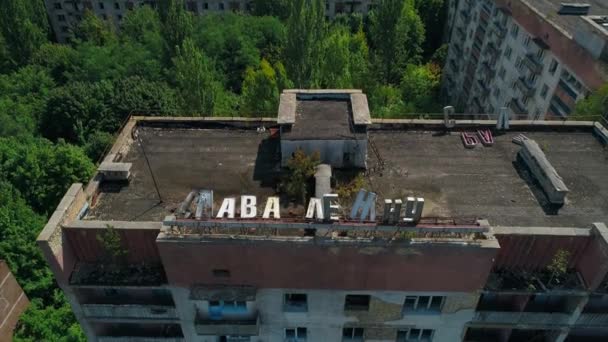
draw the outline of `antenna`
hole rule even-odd
[[[144,145],[138,133],[136,136],[138,143],[141,149],[148,168],[150,172],[153,182],[155,189],[159,199],[159,203],[163,203],[162,197],[158,187],[156,179],[154,175],[154,173],[151,167],[145,150]]]

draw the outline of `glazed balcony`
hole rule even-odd
[[[223,319],[219,320],[197,317],[195,324],[195,328],[198,335],[234,335],[253,336],[258,335],[259,329],[259,317],[256,313],[255,317],[246,319]]]
[[[532,73],[539,74],[541,73],[543,69],[543,65],[539,58],[534,54],[532,54],[528,53],[522,62]]]
[[[177,320],[178,316],[174,306],[160,305],[152,305],[130,304],[123,305],[115,304],[83,304],[82,307],[84,315],[88,318],[99,319],[130,319],[157,320]]]

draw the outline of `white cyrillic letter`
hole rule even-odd
[[[310,199],[308,207],[306,214],[306,219],[312,219],[316,218],[321,220],[325,217],[324,216],[321,200],[314,197]]]
[[[256,204],[257,204],[257,200],[255,196],[246,195],[242,195],[244,196],[241,196],[241,218],[252,218],[256,217],[257,213],[257,209]]]
[[[390,200],[386,198],[384,207],[383,220],[385,223],[392,224],[399,222],[401,210],[402,203],[401,199]]]
[[[234,198],[225,198],[223,201],[219,211],[216,217],[218,218],[222,218],[227,214],[229,219],[230,218],[234,218],[235,216],[235,205],[236,199]]]
[[[280,208],[279,197],[268,197],[267,200],[263,214],[263,218],[266,219],[270,218],[270,213],[272,212],[274,220],[275,219],[280,219]]]
[[[337,202],[338,198],[338,194],[325,194],[323,197],[323,212],[325,220],[339,220],[339,210],[340,206]]]
[[[353,220],[357,220],[364,221],[369,216],[369,221],[374,221],[376,215],[375,210],[375,206],[376,194],[372,192],[369,192],[363,189],[361,189],[358,193],[350,213],[350,218]]]
[[[403,220],[405,222],[412,223],[416,223],[420,220],[422,213],[424,205],[424,199],[420,198],[408,197],[407,200],[405,210],[405,216]]]

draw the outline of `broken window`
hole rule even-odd
[[[352,327],[350,328],[343,328],[343,336],[342,341],[345,342],[363,341],[364,329],[362,328],[358,328]]]
[[[284,295],[284,311],[289,312],[307,312],[307,295],[299,293],[289,293]]]
[[[415,328],[407,330],[398,330],[397,335],[396,341],[399,342],[422,341],[427,342],[431,342],[434,334],[434,330],[430,329],[420,329]]]
[[[445,296],[406,296],[403,307],[403,313],[405,314],[414,312],[419,313],[440,313]]]
[[[344,310],[349,311],[365,311],[369,310],[370,295],[346,295],[345,302]]]
[[[303,327],[299,327],[295,328],[289,328],[285,329],[285,341],[288,342],[297,342],[306,341],[307,337],[307,328]]]

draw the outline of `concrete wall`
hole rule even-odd
[[[285,140],[281,139],[281,151],[282,165],[285,166],[292,155],[298,149],[302,149],[308,155],[319,152],[322,163],[329,164],[334,168],[350,167],[365,168],[367,155],[367,141],[362,139],[354,140]],[[345,154],[349,154],[350,162],[346,165]]]
[[[395,341],[397,330],[411,328],[434,329],[434,342],[455,341],[463,334],[463,328],[473,317],[478,295],[474,293],[467,293],[379,291],[349,291],[286,289],[258,289],[254,301],[247,301],[247,313],[243,313],[243,317],[250,317],[252,312],[257,312],[259,319],[259,334],[251,341],[283,342],[285,338],[285,328],[307,327],[308,341],[341,341],[343,327],[363,327],[365,341]],[[176,303],[182,315],[182,330],[187,341],[216,342],[217,336],[196,335],[194,327],[195,313],[199,309],[199,314],[206,315],[208,308],[208,301],[190,299],[189,289],[177,287],[173,288],[174,298],[179,298]],[[441,313],[409,314],[402,314],[402,308],[406,296],[446,296]],[[283,308],[284,295],[288,293],[307,293],[307,312],[285,312]],[[345,296],[349,294],[370,294],[369,311],[344,311]]]
[[[414,245],[403,244],[375,245],[339,243],[327,244],[287,242],[273,242],[261,240],[239,242],[231,239],[210,241],[196,237],[186,239],[178,237],[174,240],[163,239],[158,241],[159,250],[170,285],[186,287],[196,283],[205,284],[250,285],[259,288],[276,288],[380,290],[470,292],[484,287],[497,247],[468,246],[433,243]],[[222,278],[214,276],[214,269],[228,270],[231,276]],[[196,272],[184,272],[184,270],[196,270]]]
[[[12,339],[13,331],[22,312],[26,310],[27,306],[29,305],[29,301],[22,289],[10,271],[7,265],[4,261],[0,260],[0,341],[9,341]]]

